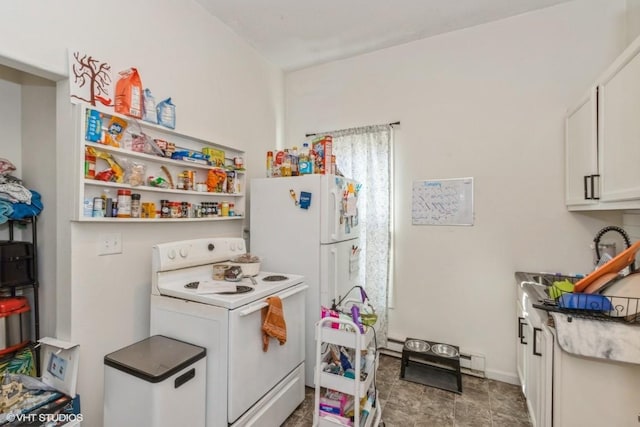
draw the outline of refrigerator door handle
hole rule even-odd
[[[338,213],[337,208],[338,198],[338,194],[335,189],[331,189],[330,194],[331,195],[333,199],[333,205],[332,203],[333,210],[332,215],[332,220],[334,227],[333,233],[331,235],[331,239],[334,241],[338,240],[339,222],[337,219],[337,215]]]
[[[333,276],[329,283],[333,283],[333,295],[339,300],[342,296],[338,294],[338,257],[338,253],[336,248],[332,248],[330,251],[333,267]]]

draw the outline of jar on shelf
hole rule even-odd
[[[236,172],[234,171],[227,171],[226,174],[227,175],[226,182],[226,192],[231,194],[236,192]]]
[[[244,162],[242,157],[234,157],[234,167],[237,169],[243,169],[244,167]]]
[[[220,205],[220,216],[227,217],[225,216],[229,216],[229,203],[225,201],[222,201]]]
[[[131,190],[127,189],[119,189],[117,193],[117,218],[131,218],[131,205],[132,201]]]
[[[103,217],[105,216],[104,211],[104,201],[102,197],[93,197],[92,217]]]
[[[132,195],[131,193],[131,217],[134,218],[140,218],[141,216],[141,195],[137,193],[133,193]]]
[[[160,200],[161,205],[161,209],[160,214],[161,218],[171,218],[171,212],[170,207],[169,200]]]
[[[182,179],[183,183],[183,189],[189,191],[193,191],[195,188],[195,178],[196,174],[195,170],[186,170],[181,173],[178,179]]]
[[[156,212],[155,203],[151,202],[145,202],[143,203],[142,204],[142,212],[141,217],[144,218],[156,218]]]
[[[181,202],[170,202],[170,217],[173,218],[181,218],[182,216]]]

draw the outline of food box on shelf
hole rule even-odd
[[[225,152],[222,150],[209,147],[203,147],[202,151],[208,158],[211,165],[219,167],[224,167],[225,163]]]

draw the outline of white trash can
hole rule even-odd
[[[128,426],[145,427],[167,427],[184,426],[197,427],[205,425],[206,359],[206,348],[158,335],[154,335],[146,339],[104,356],[104,427],[124,427]]]

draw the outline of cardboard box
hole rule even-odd
[[[203,155],[204,154],[209,156],[209,161],[212,166],[224,167],[225,163],[225,152],[222,150],[216,149],[209,147],[202,148]]]
[[[41,378],[32,377],[27,373],[5,373],[0,399],[4,408],[0,414],[0,425],[32,425],[56,427],[81,425],[83,418],[80,407],[80,396],[76,393],[79,353],[79,345],[51,338],[44,338],[39,340],[41,355]]]
[[[326,174],[331,174],[332,143],[332,137],[327,135],[317,140],[314,140],[312,144],[312,148],[316,155],[315,163],[315,173]]]
[[[80,349],[78,344],[75,344],[49,337],[46,337],[39,340],[41,347],[41,364],[42,382],[73,398],[76,394],[79,356]]]

